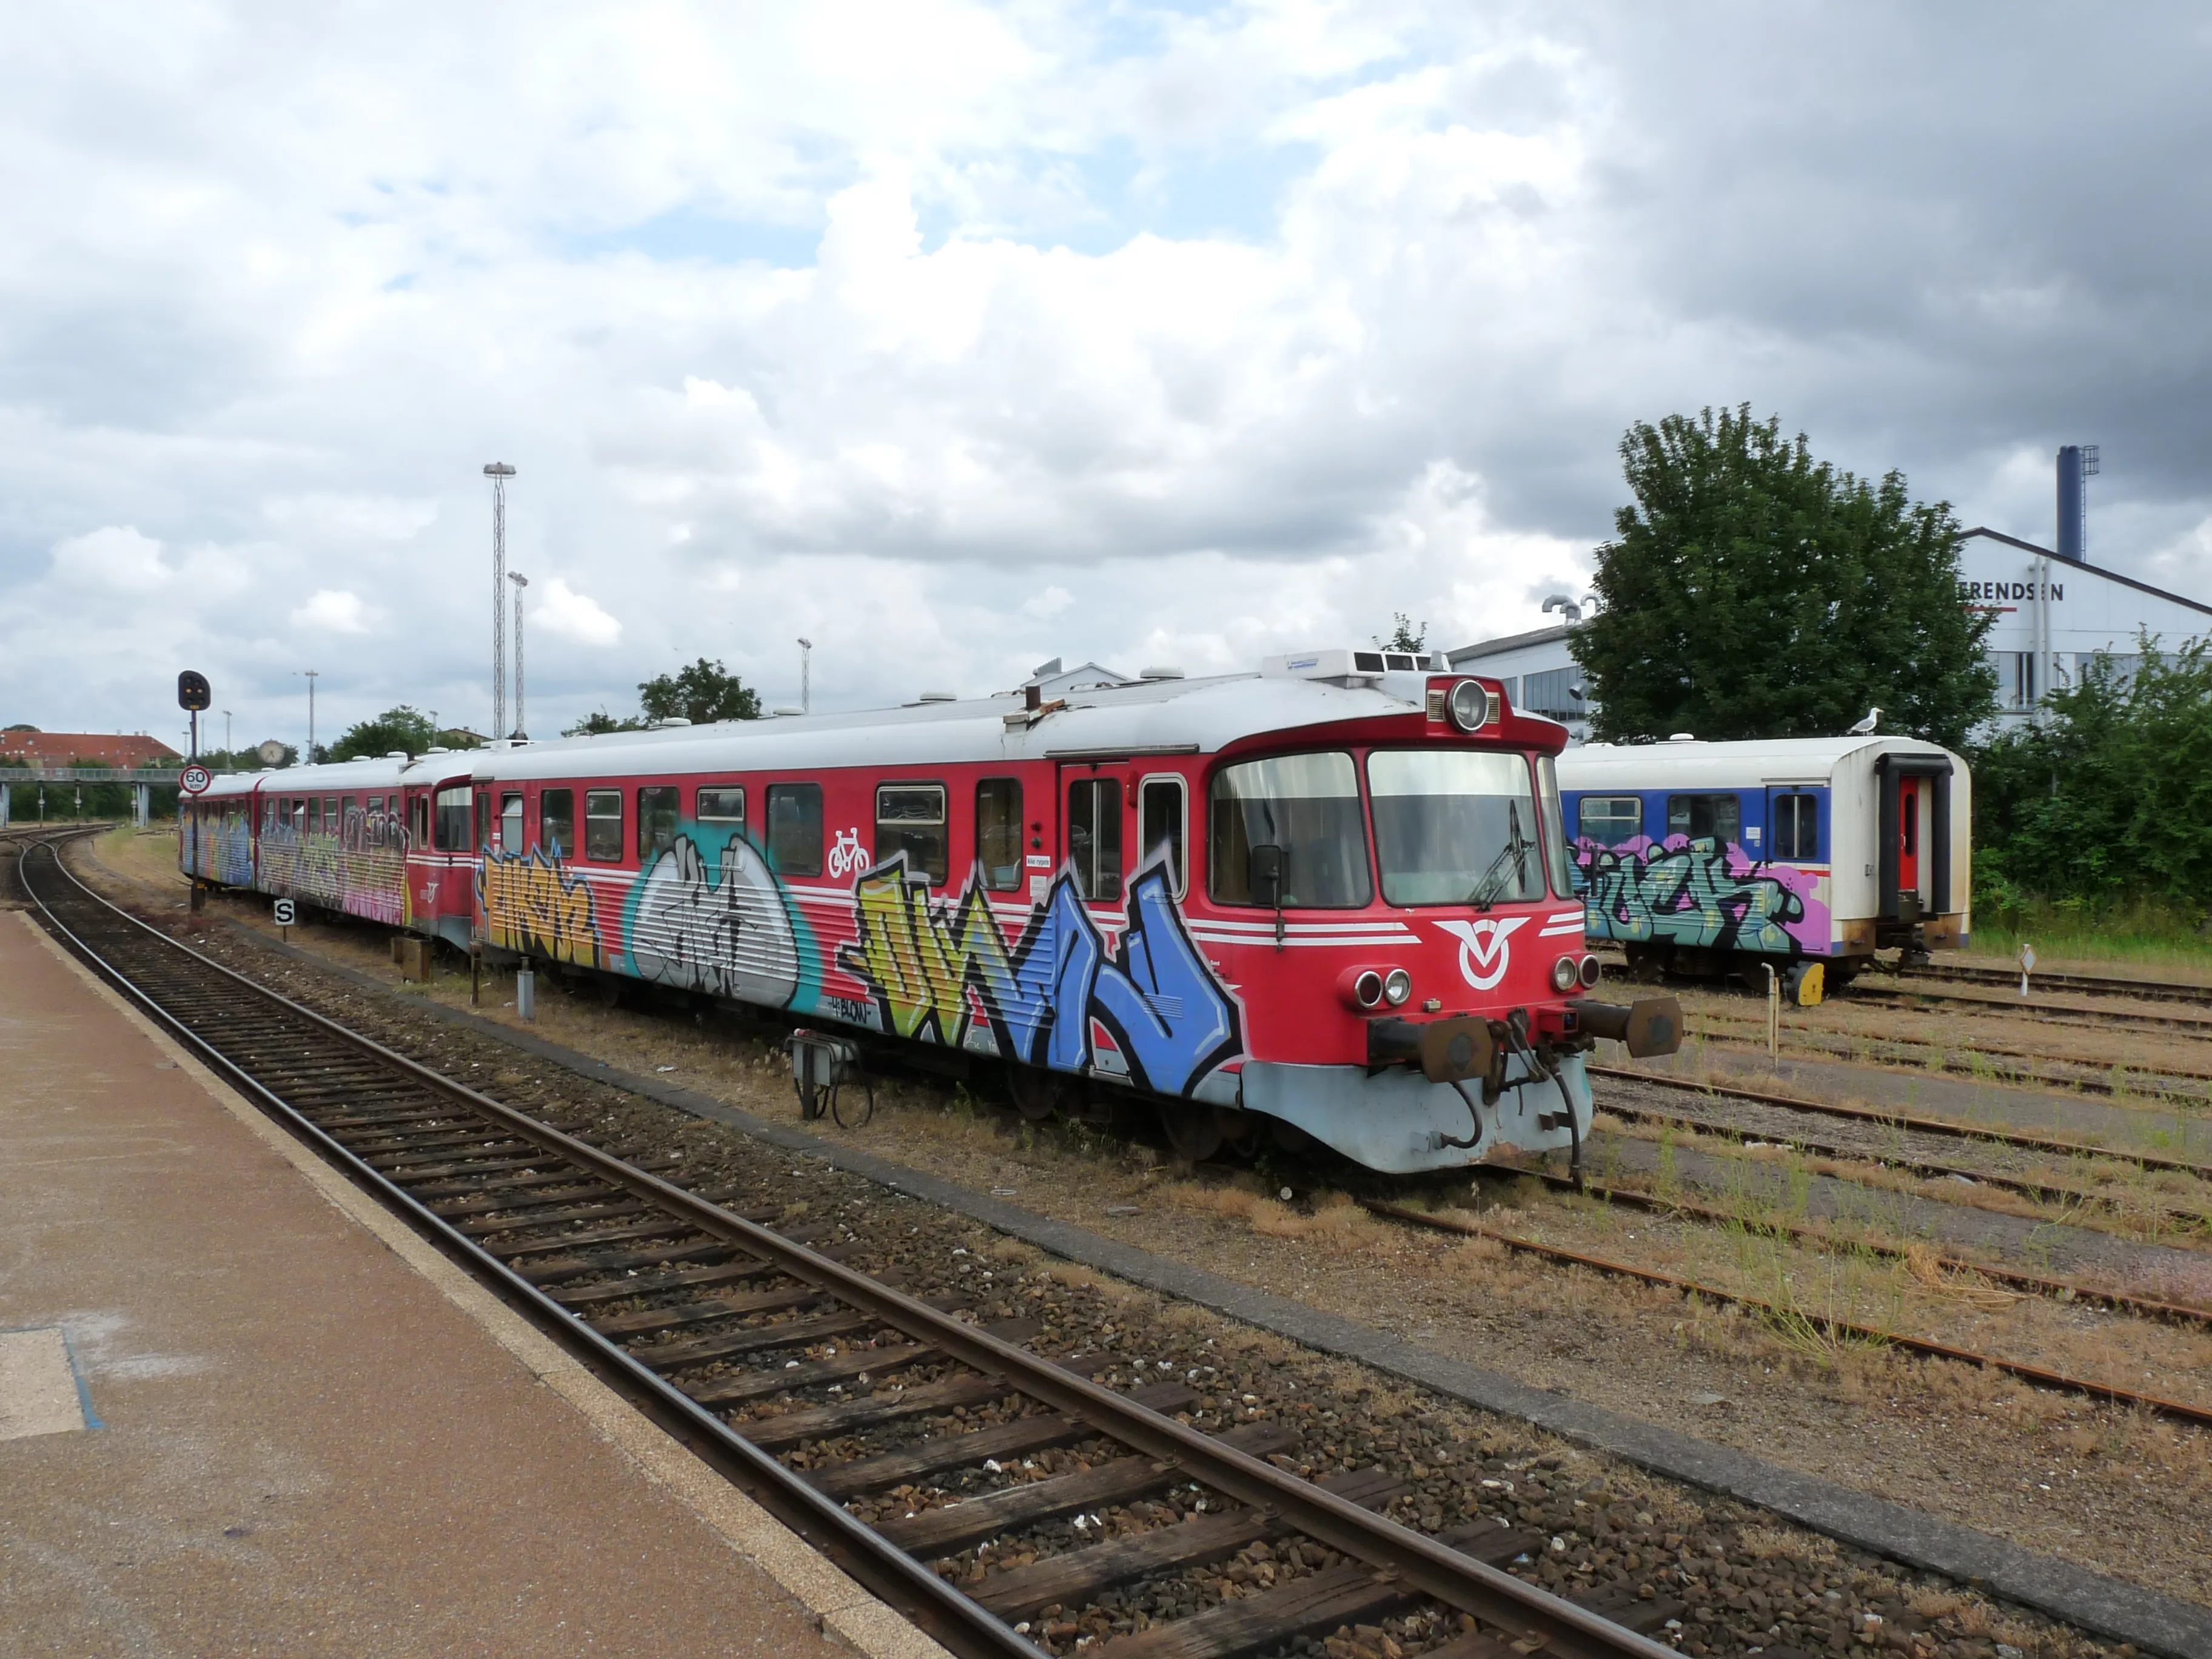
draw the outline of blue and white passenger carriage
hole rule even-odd
[[[1558,762],[1590,940],[1620,944],[1632,969],[1712,975],[1767,963],[1782,974],[1792,1000],[1811,1001],[1850,979],[1880,949],[1914,953],[1966,947],[1970,933],[1971,780],[1966,760],[1941,746],[1897,735],[1747,741],[1590,744],[1565,751]]]

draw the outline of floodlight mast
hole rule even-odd
[[[515,720],[511,738],[527,742],[525,715],[524,599],[524,591],[529,584],[526,575],[518,572],[509,573],[507,580],[514,585],[514,699]]]
[[[493,636],[492,684],[494,698],[490,731],[495,736],[505,727],[505,614],[507,584],[505,578],[504,493],[506,481],[516,475],[516,468],[501,461],[485,465],[483,473],[492,480],[494,488],[492,605]]]
[[[796,641],[802,649],[802,695],[801,709],[803,714],[811,713],[811,653],[812,647],[811,641],[801,636]]]

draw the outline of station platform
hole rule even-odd
[[[0,914],[0,1652],[29,1655],[827,1655],[934,1656],[941,1650],[646,1422],[561,1351],[289,1139],[16,914]]]

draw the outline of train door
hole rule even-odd
[[[1060,769],[1060,805],[1063,814],[1062,857],[1073,873],[1079,894],[1091,906],[1121,906],[1133,839],[1127,823],[1134,777],[1125,763],[1065,763]]]
[[[1921,893],[1920,811],[1924,780],[1913,775],[1899,778],[1897,822],[1898,846],[1898,888],[1900,902],[1909,896],[1916,907]]]

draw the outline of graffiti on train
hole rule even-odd
[[[260,885],[271,894],[305,899],[326,908],[393,926],[403,922],[405,835],[397,815],[368,814],[356,807],[345,812],[338,830],[304,829],[298,820],[272,809],[264,823],[260,844]]]
[[[1164,864],[1141,872],[1127,890],[1127,927],[1111,951],[1079,896],[1072,872],[1064,870],[1010,949],[992,912],[980,868],[958,897],[932,902],[926,878],[909,874],[902,851],[856,883],[856,939],[840,951],[838,964],[870,989],[884,1029],[899,1035],[971,1048],[986,1030],[998,1052],[1030,1063],[1066,1070],[1125,1069],[1132,1083],[1176,1095],[1242,1051],[1240,1009],[1212,975],[1183,927]]]
[[[1659,844],[1642,837],[1610,848],[1584,839],[1576,847],[1577,885],[1587,904],[1589,933],[1595,938],[1777,953],[1826,950],[1829,933],[1827,908],[1813,897],[1816,878],[1812,873],[1756,861],[1736,843],[1674,836]]]
[[[592,893],[587,882],[540,851],[512,859],[487,855],[478,866],[477,895],[487,939],[495,946],[548,957],[554,961],[594,968],[604,965]]]
[[[631,968],[641,978],[675,987],[780,1007],[793,1004],[802,981],[801,957],[793,912],[780,884],[759,852],[741,836],[730,836],[711,866],[692,834],[680,832],[632,893],[627,936]]]

